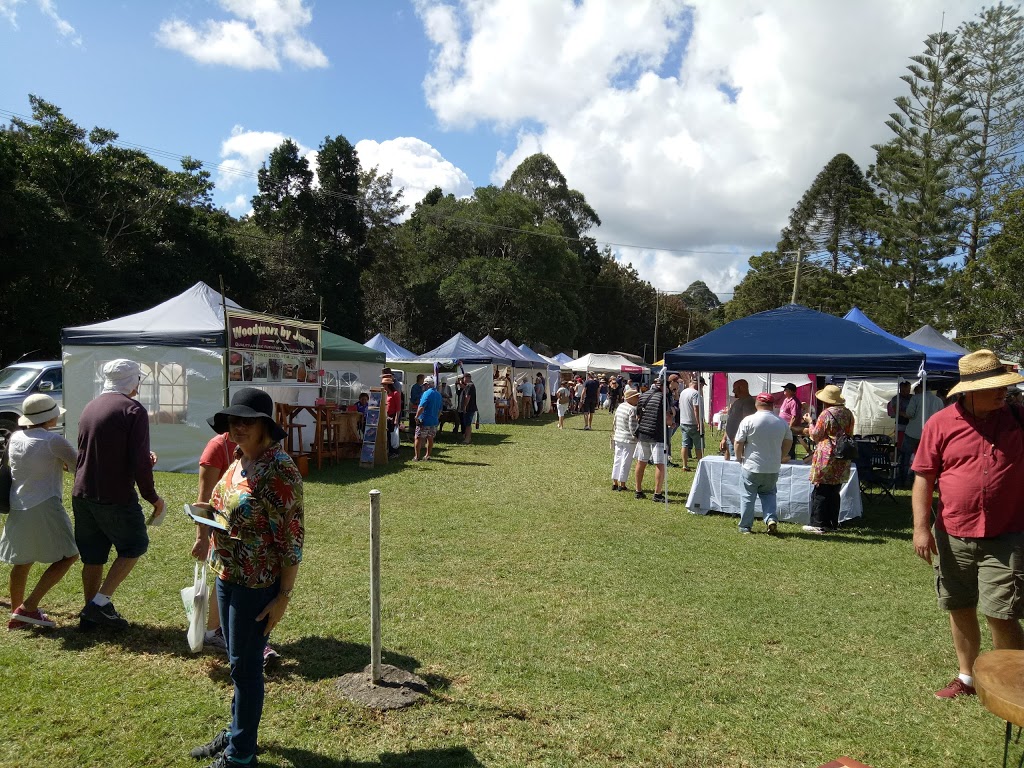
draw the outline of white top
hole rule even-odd
[[[636,413],[636,406],[632,405],[627,402],[624,402],[618,405],[614,413],[613,422],[613,440],[626,443],[637,443],[636,432],[638,428],[638,419]]]
[[[781,467],[782,447],[785,440],[791,437],[791,430],[787,423],[769,411],[759,411],[754,414],[746,417],[740,423],[736,434],[735,443],[744,443],[744,459],[742,467],[749,472],[760,473],[778,473]]]
[[[698,426],[698,422],[695,419],[694,409],[700,409],[700,392],[688,387],[679,394],[679,422],[681,425]]]
[[[940,398],[930,391],[925,394],[914,394],[907,405],[905,411],[910,420],[905,427],[905,435],[917,440],[921,438],[924,423],[945,407]]]
[[[63,488],[62,474],[65,465],[74,473],[77,461],[77,452],[67,440],[58,434],[41,428],[33,428],[15,432],[10,436],[8,454],[12,476],[12,487],[10,500],[11,510],[27,510],[52,497],[61,499]]]

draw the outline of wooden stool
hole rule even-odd
[[[496,418],[496,423],[506,423],[510,420],[509,415],[509,406],[506,404],[495,404]]]
[[[973,669],[974,685],[980,701],[986,709],[1006,722],[1003,763],[1006,767],[1013,725],[1024,726],[1024,650],[994,650],[980,655],[976,661]],[[1024,752],[1017,767],[1024,766]]]

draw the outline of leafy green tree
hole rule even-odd
[[[298,146],[291,139],[287,139],[272,151],[267,161],[258,172],[258,193],[252,198],[253,218],[256,224],[265,231],[286,234],[297,234],[314,218],[315,204],[312,188],[313,173],[306,158],[300,155]]]
[[[958,52],[966,62],[964,89],[972,105],[972,129],[964,150],[961,185],[967,190],[968,223],[964,238],[965,263],[975,259],[996,230],[993,212],[1003,189],[1020,187],[1021,177],[1020,149],[1024,142],[1024,20],[1018,7],[999,2],[996,6],[984,8],[975,19],[962,24],[958,32]]]
[[[868,175],[884,205],[869,223],[880,239],[874,266],[883,276],[879,305],[883,312],[875,321],[895,334],[906,335],[924,322],[933,322],[943,311],[943,283],[948,271],[942,260],[954,255],[963,226],[962,204],[957,196],[955,171],[969,136],[969,105],[963,90],[967,63],[956,50],[954,34],[940,33],[927,36],[924,53],[910,58],[909,73],[901,78],[908,86],[910,95],[896,98],[896,108],[887,124],[895,136],[885,145],[876,145],[877,158]]]

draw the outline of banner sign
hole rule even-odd
[[[632,373],[644,373],[644,368],[640,366],[624,364],[620,366],[621,372]]]
[[[227,309],[228,356],[228,379],[231,384],[243,383],[318,386],[322,375],[321,352],[321,327],[319,323],[277,318]]]

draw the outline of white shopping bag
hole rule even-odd
[[[188,622],[187,638],[189,647],[192,653],[197,653],[202,650],[206,627],[209,603],[209,592],[207,584],[207,571],[206,564],[197,562],[195,566],[193,585],[182,589],[180,593]]]
[[[396,427],[390,434],[390,446],[392,450],[398,450],[400,446],[400,437],[398,428]]]

